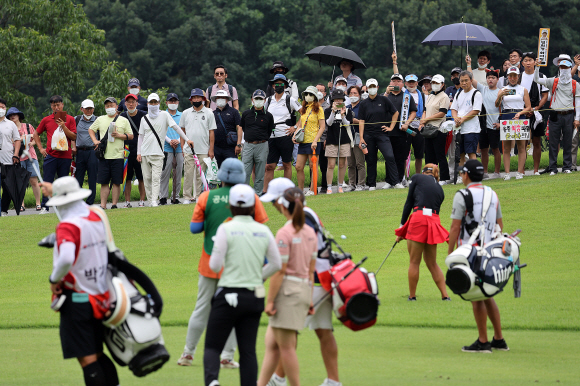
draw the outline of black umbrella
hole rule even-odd
[[[344,59],[349,60],[353,64],[354,68],[366,68],[365,64],[355,52],[341,47],[331,46],[319,46],[304,54],[309,57],[309,59],[333,66],[337,65]]]
[[[2,173],[2,183],[3,187],[10,196],[14,204],[14,207],[17,215],[19,215],[21,206],[24,198],[31,174],[24,168],[14,165],[5,167],[5,177]]]
[[[441,46],[478,46],[503,44],[497,37],[496,35],[486,28],[481,26],[467,23],[457,23],[455,24],[447,25],[437,28],[422,41],[423,44],[429,44]]]

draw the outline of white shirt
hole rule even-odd
[[[472,107],[472,95],[477,90],[473,87],[468,93],[462,90],[456,94],[451,107],[452,110],[456,110],[458,117],[463,117],[473,110],[481,112],[482,108],[483,98],[481,92],[477,92],[474,98],[474,104]],[[481,130],[478,117],[473,117],[462,124],[460,133],[463,134],[479,133]]]
[[[521,86],[522,86],[528,90],[528,93],[531,93],[532,83],[533,85],[534,74],[529,74],[523,73],[521,76]],[[541,93],[550,91],[545,86],[539,85],[537,86],[541,87],[540,92],[540,100],[541,98]]]
[[[4,118],[0,123],[0,164],[9,165],[13,164],[12,158],[14,155],[14,141],[20,140],[20,136],[17,127],[13,121]]]
[[[492,91],[488,86],[484,86],[482,83],[478,82],[477,85],[477,89],[482,93],[483,97],[483,104],[486,109],[486,125],[488,129],[498,130],[492,126],[499,121],[499,108],[495,106],[495,102],[500,89],[497,88]]]
[[[517,91],[515,95],[504,95],[502,102],[502,110],[519,110],[519,111],[523,110],[525,106],[524,99],[525,90],[523,86],[519,85],[514,86],[507,86],[503,89],[513,90]]]
[[[477,69],[474,69],[472,73],[473,74],[473,78],[479,83],[486,84],[486,77],[487,73],[486,73],[485,69],[481,70],[480,71],[478,67]]]
[[[168,128],[170,126],[179,128],[171,116],[167,111],[160,111],[158,115],[155,119],[152,119],[149,114],[144,117],[141,120],[139,131],[140,141],[142,141],[140,155],[143,156],[159,155],[163,156],[164,154],[163,147]],[[147,118],[155,130],[161,142],[161,147],[159,144],[149,125],[145,120],[146,116]]]
[[[180,125],[184,130],[186,134],[194,143],[194,149],[197,154],[208,154],[210,145],[209,142],[209,131],[217,129],[214,113],[210,108],[204,107],[199,111],[195,111],[193,107],[184,110],[180,120]],[[189,146],[185,146],[184,152],[188,154],[193,154]]]
[[[291,118],[291,114],[290,114],[286,105],[286,94],[283,94],[279,101],[276,101],[276,93],[271,98],[267,98],[265,107],[267,111],[271,113],[274,119],[275,129],[270,138],[279,137],[283,137],[289,135],[285,132],[289,126],[285,124],[286,120]],[[300,104],[292,97],[290,97],[290,101],[291,109],[294,113],[301,108]]]

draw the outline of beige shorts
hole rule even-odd
[[[269,325],[272,327],[299,331],[304,328],[305,322],[312,299],[311,285],[307,282],[300,282],[284,279],[274,303],[276,314],[270,318]]]
[[[346,157],[350,156],[351,148],[350,144],[344,144],[340,145],[340,155],[338,155],[338,149],[339,149],[338,145],[327,144],[325,150],[325,156],[328,157]]]
[[[316,307],[314,315],[308,315],[306,322],[306,326],[311,330],[325,329],[326,330],[333,330],[332,321],[332,315],[333,311],[332,302],[332,296],[329,295],[320,305]],[[313,289],[313,294],[312,296],[314,305],[327,292],[320,286],[315,285]]]

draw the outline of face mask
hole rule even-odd
[[[572,78],[571,75],[571,69],[569,68],[565,68],[567,69],[560,69],[560,81],[564,84],[569,84]]]
[[[153,118],[155,118],[158,116],[159,112],[159,105],[148,105],[148,111],[149,115]]]
[[[407,90],[412,93],[416,92],[417,88],[418,87],[407,87]]]
[[[222,108],[226,106],[227,102],[225,99],[217,99],[216,102],[217,107]]]
[[[89,116],[88,116],[85,114],[83,114],[83,115],[86,120],[90,120],[92,118],[93,114],[92,114]]]
[[[6,109],[0,109],[0,118],[5,116],[6,112]]]
[[[195,108],[199,108],[202,104],[202,102],[200,101],[196,101],[198,102],[192,102],[192,104]]]
[[[483,69],[487,68],[488,64],[486,64],[482,65],[478,63],[478,65],[479,69]]]
[[[459,78],[453,78],[452,81],[454,85],[458,86],[460,83],[460,82]]]
[[[177,110],[177,109],[179,105],[177,104],[169,104],[167,105],[169,110]]]
[[[341,86],[337,86],[335,87],[337,90],[341,90],[345,92],[347,89],[347,87],[342,85]]]
[[[511,67],[520,67],[520,62],[516,62],[518,63],[512,65]]]
[[[116,108],[106,108],[105,110],[107,115],[110,116],[114,116],[116,112]]]
[[[132,109],[128,109],[128,112],[132,114],[135,113],[136,109],[137,108],[134,109],[130,110]]]
[[[431,84],[431,88],[433,92],[439,92],[441,89],[441,85],[439,84]]]
[[[277,94],[282,94],[285,90],[284,86],[277,86],[273,88]]]
[[[377,94],[378,90],[378,88],[369,88],[368,91],[369,95],[373,96]]]
[[[139,88],[130,88],[129,90],[131,94],[138,95],[138,94],[140,90]]]
[[[264,104],[264,100],[262,99],[256,99],[252,101],[254,102],[253,103],[254,107],[259,109],[263,108]]]
[[[359,101],[359,97],[355,96],[351,96],[350,98],[349,96],[351,103],[355,103]]]
[[[368,98],[369,94],[368,92],[363,92],[362,96],[361,97],[363,100]]]
[[[308,103],[312,103],[314,100],[314,96],[310,95],[306,95],[308,96],[305,96],[305,101]]]

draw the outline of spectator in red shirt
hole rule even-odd
[[[71,146],[76,140],[76,123],[74,117],[67,114],[65,120],[60,119],[56,119],[56,113],[64,110],[63,98],[59,95],[55,95],[50,98],[50,107],[54,113],[42,119],[34,134],[34,140],[44,158],[43,169],[43,181],[52,183],[55,179],[55,175],[61,177],[69,175],[72,158]],[[52,137],[57,130],[62,130],[67,138],[68,150],[64,151],[56,150],[51,147]],[[45,214],[49,212],[48,208],[46,205],[48,198],[43,195],[40,214]],[[46,131],[47,135],[46,150],[43,146],[39,135]]]

